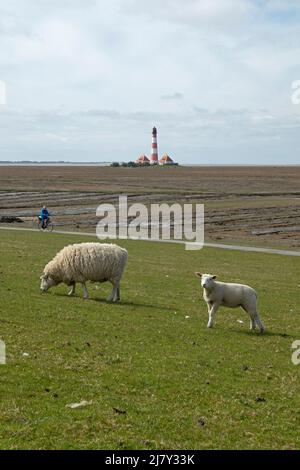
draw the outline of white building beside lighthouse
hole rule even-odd
[[[177,163],[175,163],[168,154],[165,154],[159,161],[159,165],[175,165],[175,166],[179,164]]]

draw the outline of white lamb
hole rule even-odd
[[[255,290],[249,286],[241,284],[220,282],[215,280],[217,276],[208,274],[202,274],[196,271],[195,275],[201,279],[201,285],[203,288],[203,297],[207,304],[208,309],[209,319],[207,326],[209,328],[213,327],[218,309],[221,305],[232,308],[241,307],[250,315],[250,329],[255,330],[256,325],[259,329],[260,333],[263,333],[264,327],[260,319],[257,309],[257,294]]]
[[[100,282],[100,283],[108,281],[113,285],[113,289],[108,299],[110,301],[116,301],[120,300],[120,282],[127,262],[128,254],[126,250],[114,244],[90,243],[82,243],[67,246],[57,253],[55,257],[45,266],[41,281],[40,290],[46,292],[49,288],[62,282],[71,287],[68,295],[74,295],[76,283],[82,283],[84,298],[88,298],[89,296],[86,286],[86,281]]]

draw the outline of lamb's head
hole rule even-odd
[[[197,272],[195,274],[201,281],[201,286],[205,289],[209,290],[213,288],[214,284],[214,280],[218,277],[215,275],[208,274],[204,274]]]
[[[44,273],[43,274],[40,278],[41,282],[40,286],[40,290],[43,292],[47,292],[49,288],[50,288],[53,286],[59,284],[55,280],[48,275]]]

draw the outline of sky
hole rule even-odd
[[[142,153],[150,156],[152,126],[157,126],[159,157],[166,153],[181,164],[300,164],[300,0],[50,0],[2,0],[0,6],[0,160],[77,161],[133,161]]]

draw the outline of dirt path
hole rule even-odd
[[[274,254],[289,256],[300,256],[300,252],[298,251],[281,250],[277,249],[247,246],[237,245],[230,245],[215,243],[205,243],[204,246],[222,249],[237,250],[237,251],[254,252]],[[64,231],[60,230],[53,233],[58,234],[63,234],[70,235],[96,237],[95,233]],[[168,243],[185,244],[185,242],[181,240],[160,240],[138,239],[144,241],[148,241]],[[40,230],[35,229],[31,229],[12,227],[0,227],[0,230],[30,231],[37,232]]]

